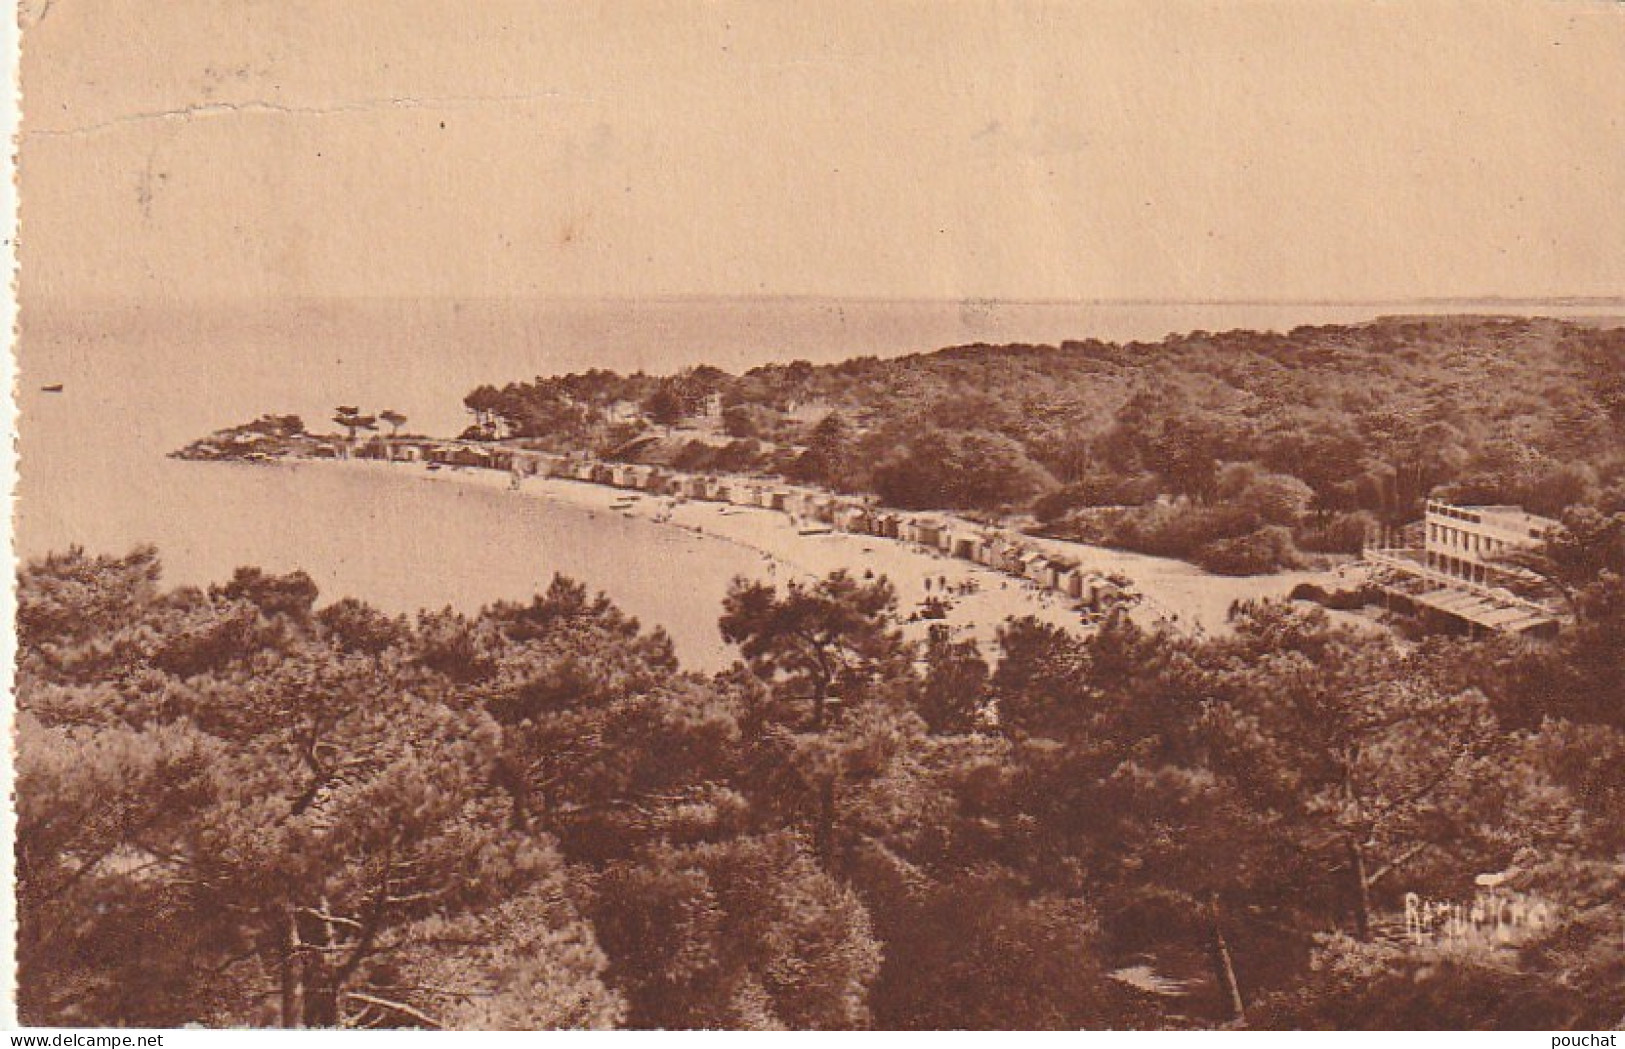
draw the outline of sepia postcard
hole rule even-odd
[[[16,1026],[45,1029],[824,1031],[1547,1031],[1555,1046],[1613,1045],[1625,1023],[1625,4],[1597,2],[1076,2],[213,0],[19,0],[11,701]]]

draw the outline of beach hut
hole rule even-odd
[[[880,537],[896,539],[900,537],[903,520],[902,516],[894,512],[881,511],[875,514],[872,522],[873,534]]]
[[[833,509],[833,523],[840,531],[861,533],[865,531],[865,524],[868,516],[866,508],[858,504],[847,502],[841,502]]]
[[[906,538],[920,545],[940,550],[946,529],[940,520],[932,518],[913,518],[908,525]]]
[[[982,545],[980,536],[973,530],[965,526],[951,526],[946,532],[943,540],[945,552],[958,559],[975,561],[977,552]]]
[[[1019,574],[1030,581],[1041,584],[1048,567],[1048,561],[1043,555],[1036,552],[1025,552],[1016,559],[1019,566]]]
[[[1088,574],[1081,567],[1070,567],[1060,573],[1057,589],[1075,599],[1082,599],[1085,595],[1088,584]]]
[[[1008,536],[1000,535],[993,542],[993,567],[1000,571],[1012,574],[1022,574],[1025,569],[1021,559],[1029,552],[1021,544]]]
[[[770,509],[781,512],[789,512],[791,494],[780,489],[764,489],[765,498],[764,505]]]
[[[797,517],[804,518],[812,516],[813,498],[809,493],[797,490],[786,492],[785,511]]]
[[[737,506],[748,507],[756,507],[760,505],[760,500],[759,496],[760,486],[752,483],[736,483],[732,486],[730,502]]]
[[[837,508],[837,501],[832,497],[824,495],[810,496],[807,502],[807,516],[828,524],[833,524],[835,512]]]
[[[1089,606],[1103,611],[1121,602],[1123,598],[1123,592],[1116,584],[1104,579],[1092,580],[1089,601]]]

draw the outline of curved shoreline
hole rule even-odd
[[[904,540],[834,530],[805,534],[785,512],[713,501],[688,500],[561,477],[526,476],[515,486],[510,472],[473,466],[430,469],[421,462],[303,459],[284,461],[299,468],[365,470],[460,485],[572,506],[590,513],[615,513],[742,549],[762,559],[761,581],[814,580],[840,568],[858,575],[885,575],[898,590],[899,613],[908,620],[927,598],[946,598],[951,607],[942,621],[956,635],[989,645],[1006,619],[1028,615],[1073,632],[1089,629],[1073,598],[975,562],[926,549]],[[1186,633],[1223,633],[1232,603],[1285,596],[1303,581],[1329,582],[1333,572],[1298,572],[1252,577],[1215,576],[1182,562],[1063,541],[1031,538],[1031,546],[1078,562],[1089,571],[1126,575],[1141,599],[1129,614],[1143,625],[1166,624]],[[910,636],[923,636],[931,620],[916,619],[905,624]]]
[[[842,568],[860,577],[884,575],[897,590],[899,612],[909,637],[923,637],[932,622],[943,622],[956,635],[990,646],[1004,620],[1030,614],[1064,629],[1082,631],[1084,623],[1069,602],[1030,583],[1015,581],[990,568],[928,552],[896,540],[833,531],[805,536],[784,513],[763,508],[699,501],[678,502],[671,498],[556,477],[527,477],[513,490],[509,473],[475,467],[427,469],[426,464],[361,460],[286,460],[295,469],[362,470],[438,483],[465,485],[493,493],[566,505],[590,513],[613,513],[749,552],[762,568],[753,575],[762,582],[813,581]],[[910,619],[927,597],[942,596],[945,579],[951,606],[943,620]],[[703,614],[714,619],[719,610],[706,608]]]

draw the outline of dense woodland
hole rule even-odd
[[[1153,344],[1083,341],[1051,346],[968,346],[893,359],[860,358],[825,367],[799,362],[763,366],[736,377],[707,366],[666,377],[594,371],[476,389],[464,401],[476,419],[467,434],[667,463],[687,469],[776,473],[840,489],[876,493],[893,506],[1029,514],[1045,532],[1194,560],[1216,571],[1247,573],[1292,566],[1315,554],[1356,551],[1368,527],[1414,520],[1429,490],[1468,501],[1514,503],[1551,516],[1572,505],[1625,509],[1625,330],[1542,319],[1474,317],[1396,317],[1356,326],[1301,327],[1286,334],[1191,332]],[[695,425],[709,410],[716,416],[709,430]]]
[[[740,661],[714,677],[681,671],[669,642],[563,578],[529,603],[392,618],[350,598],[323,604],[309,578],[243,569],[219,586],[164,589],[153,549],[114,559],[72,551],[28,564],[19,575],[18,879],[21,1018],[31,1024],[774,1028],[1395,1027],[1603,1028],[1625,1023],[1625,517],[1577,510],[1543,553],[1543,568],[1571,594],[1578,622],[1551,644],[1433,638],[1416,647],[1330,625],[1321,611],[1282,604],[1240,609],[1233,634],[1198,641],[1113,620],[1085,640],[1028,620],[1006,624],[995,659],[947,640],[905,644],[889,584],[840,576],[784,589],[738,581],[717,615]],[[1395,933],[1404,895],[1466,901],[1486,872],[1551,905],[1554,924],[1501,949],[1443,940],[1418,946]],[[995,357],[1077,365],[1085,351]]]

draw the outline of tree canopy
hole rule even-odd
[[[1620,692],[1625,595],[1616,516],[1576,517],[1539,552],[1573,590],[1579,621],[1551,643],[1433,638],[1420,645],[1332,624],[1323,612],[1274,603],[1240,609],[1230,631],[1206,640],[1142,629],[1118,616],[1080,637],[1030,619],[1005,623],[993,647],[941,635],[918,647],[901,639],[891,584],[839,575],[781,586],[736,581],[718,621],[741,660],[711,677],[682,671],[669,640],[564,577],[529,601],[391,617],[351,598],[324,604],[310,578],[245,568],[211,588],[163,588],[156,550],[111,557],[71,550],[26,564],[18,580],[18,791],[19,1011],[31,1025],[725,1028],[1430,1027],[1607,1028],[1624,1018],[1625,695]],[[1547,916],[1489,940],[1407,930],[1405,913],[1422,899],[1484,916],[1484,880]]]

